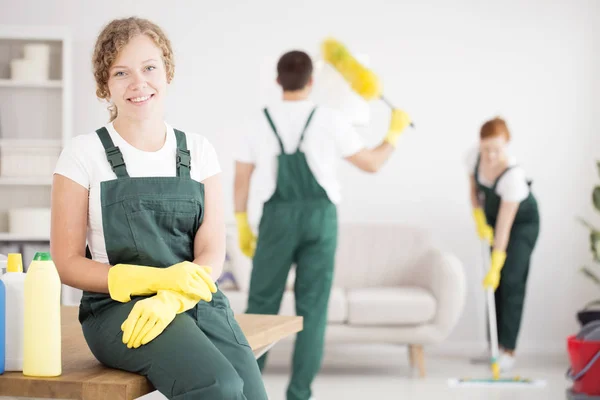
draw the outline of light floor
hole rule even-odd
[[[568,366],[568,358],[557,356],[552,357],[534,356],[518,359],[518,363],[512,376],[518,375],[525,378],[545,380],[546,386],[542,388],[525,387],[519,388],[494,387],[476,388],[450,388],[447,379],[464,377],[485,378],[489,376],[489,368],[484,365],[472,365],[467,357],[426,355],[427,377],[423,379],[418,378],[415,370],[413,375],[409,368],[407,353],[404,348],[388,346],[337,346],[333,349],[329,349],[325,357],[323,369],[314,383],[313,394],[316,400],[342,399],[349,400],[372,400],[389,399],[408,400],[443,399],[536,400],[566,399],[565,390],[572,385],[565,377]],[[265,372],[264,379],[271,400],[285,400],[285,391],[289,377],[289,368],[285,364],[289,347],[276,353]]]

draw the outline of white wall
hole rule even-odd
[[[418,128],[402,137],[398,151],[378,176],[364,175],[344,164],[341,169],[345,200],[340,209],[341,221],[388,221],[417,224],[434,231],[441,246],[457,254],[464,262],[471,286],[465,312],[449,343],[457,346],[481,338],[479,250],[470,213],[467,180],[463,164],[464,151],[475,142],[481,122],[498,114],[506,118],[514,136],[514,151],[534,182],[533,188],[541,206],[542,230],[532,267],[521,344],[529,349],[551,346],[562,352],[566,336],[576,330],[575,311],[587,301],[600,295],[575,270],[589,259],[586,233],[575,221],[575,215],[592,216],[590,197],[592,185],[600,181],[594,170],[600,141],[592,119],[598,106],[599,82],[592,73],[598,70],[600,3],[589,1],[526,1],[508,0],[495,2],[430,0],[418,2],[373,0],[244,1],[174,1],[169,8],[163,0],[132,1],[106,0],[101,2],[24,0],[15,3],[1,0],[0,24],[68,25],[74,34],[74,132],[87,134],[105,122],[107,113],[95,98],[90,59],[93,44],[100,27],[111,19],[134,14],[154,20],[166,30],[176,49],[176,69],[167,118],[175,127],[204,133],[217,148],[223,167],[228,206],[231,210],[233,160],[231,145],[244,129],[244,120],[266,101],[279,96],[274,81],[275,59],[290,48],[302,48],[316,54],[321,39],[331,34],[346,42],[355,52],[365,53],[384,81],[386,95],[410,112]],[[387,110],[381,103],[373,103],[372,129],[363,132],[368,144],[379,142],[387,123]]]

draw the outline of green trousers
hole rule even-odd
[[[193,309],[178,315],[159,336],[149,343],[136,349],[129,349],[122,342],[121,324],[126,320],[135,303],[146,297],[138,297],[127,303],[114,302],[104,307],[91,309],[84,301],[81,306],[84,317],[82,324],[83,332],[93,354],[101,362],[110,367],[133,372],[146,376],[160,392],[170,399],[189,399],[266,400],[261,376],[253,353],[232,312],[224,295],[218,290],[210,303],[201,302]]]
[[[507,350],[515,350],[521,324],[531,257],[537,238],[539,230],[539,224],[534,222],[513,227],[507,248],[507,257],[501,273],[500,283],[495,293],[496,313],[499,346]]]
[[[291,380],[287,392],[287,400],[308,400],[311,394],[310,387],[321,366],[327,317],[327,311],[333,276],[335,252],[337,245],[337,212],[335,206],[326,199],[312,202],[286,203],[271,202],[265,205],[259,229],[259,238],[253,261],[253,267],[247,312],[259,314],[278,314],[289,271],[292,264],[296,264],[295,296],[296,314],[303,317],[303,329],[297,336],[294,349]],[[266,361],[267,353],[258,360],[262,372]]]

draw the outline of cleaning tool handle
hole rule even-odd
[[[395,108],[389,100],[382,95],[380,98],[383,102],[389,106],[393,111]],[[413,122],[411,122],[410,125],[410,127],[415,127]]]
[[[491,357],[490,362],[494,380],[499,379],[499,370],[498,365],[499,349],[497,333],[496,308],[494,291],[491,287],[486,290],[489,330],[490,337]],[[482,240],[482,249],[484,266],[486,271],[490,268],[491,261],[490,248],[489,244],[486,240]]]
[[[382,94],[381,99],[385,103],[392,109],[394,109],[394,107],[389,100],[388,101]]]
[[[573,381],[576,381],[582,378],[587,372],[595,363],[599,358],[600,360],[600,352],[599,350],[596,354],[587,364],[580,372],[573,376],[572,374],[572,370],[570,367],[567,371],[566,376]]]

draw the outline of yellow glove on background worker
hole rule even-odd
[[[256,236],[254,235],[250,226],[246,212],[236,212],[235,217],[237,222],[238,234],[238,240],[239,246],[243,254],[244,254],[248,257],[252,258],[254,254],[255,249],[257,240]]]
[[[483,281],[483,285],[485,289],[491,288],[495,291],[499,285],[500,279],[501,271],[505,263],[506,257],[506,251],[493,250],[491,257],[491,265],[489,270]]]
[[[395,108],[392,112],[389,129],[387,134],[383,140],[389,143],[395,147],[400,136],[405,129],[405,128],[409,126],[411,122],[410,118],[407,113],[403,111]]]
[[[487,241],[491,246],[493,243],[493,238],[494,234],[493,229],[490,225],[487,224],[486,217],[483,209],[479,207],[474,209],[473,210],[473,217],[476,223],[477,232],[480,238]]]
[[[216,285],[210,275],[211,268],[207,266],[200,266],[191,262],[185,261],[166,268],[161,268],[124,264],[117,264],[109,269],[108,280],[109,292],[112,299],[124,303],[131,300],[131,295],[147,295],[154,294],[161,290],[170,290],[195,296],[206,301],[212,301],[212,294],[217,292]]]
[[[147,299],[141,300],[135,304],[128,317],[121,326],[123,333],[122,341],[126,344],[128,348],[137,348],[148,343],[161,334],[164,330],[174,319],[177,314],[184,312],[194,307],[201,298],[191,296],[168,290],[159,290],[157,294]]]

